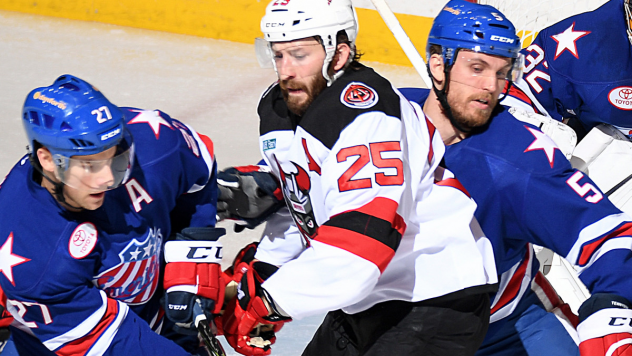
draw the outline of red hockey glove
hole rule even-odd
[[[579,310],[580,323],[577,328],[580,341],[580,355],[585,356],[632,356],[632,305],[627,299],[613,294],[599,293],[593,295],[586,301],[582,305]]]
[[[254,259],[258,245],[258,242],[252,242],[241,249],[238,253],[233,261],[232,265],[227,268],[224,272],[227,277],[238,283],[240,282],[244,272],[248,269],[250,264]]]
[[[9,325],[12,323],[13,319],[12,315],[6,310],[6,298],[2,290],[0,288],[0,354],[6,345],[10,336]]]
[[[285,205],[283,197],[277,181],[267,166],[252,165],[250,166],[230,167],[218,173],[218,187],[220,192],[217,205],[218,220],[228,219],[237,220],[234,231],[239,232],[246,228],[252,229],[259,225],[272,214]]]
[[[279,331],[285,323],[291,321],[290,317],[282,315],[275,307],[274,303],[261,286],[262,282],[275,272],[279,268],[263,262],[254,261],[243,275],[238,287],[237,297],[230,301],[223,315],[222,320],[224,334],[227,341],[238,353],[251,356],[269,355],[271,351],[270,347],[276,340],[274,333]]]
[[[190,227],[184,229],[176,235],[176,240],[167,242],[165,246],[165,259],[167,263],[165,268],[164,287],[166,292],[165,303],[166,316],[181,327],[197,333],[193,324],[193,307],[196,299],[200,299],[203,309],[209,320],[212,320],[212,314],[220,312],[223,303],[225,284],[222,280],[221,266],[222,250],[222,244],[216,240],[225,233],[225,229],[206,227]]]

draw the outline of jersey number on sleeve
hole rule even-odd
[[[586,183],[582,185],[579,185],[579,182],[584,176],[583,172],[577,171],[567,180],[567,184],[580,196],[583,197],[590,192],[594,193],[589,195],[584,199],[590,203],[596,203],[602,200],[603,196],[601,192],[591,183]]]
[[[47,306],[45,305],[33,302],[21,302],[16,300],[12,300],[8,299],[7,302],[11,304],[17,308],[19,317],[23,318],[27,311],[27,307],[36,306],[40,308],[42,314],[42,318],[45,324],[49,324],[52,323],[52,320],[50,312]],[[26,322],[25,320],[24,325],[30,328],[37,328],[36,322]]]
[[[550,75],[540,70],[535,70],[533,69],[537,66],[544,60],[545,56],[545,52],[540,46],[533,44],[527,48],[528,54],[525,59],[526,63],[525,62],[524,77],[527,82],[537,93],[541,93],[543,89],[541,85],[537,82],[538,78],[549,82],[551,81]],[[535,52],[535,58],[533,55]],[[533,70],[535,71],[531,72]]]
[[[353,156],[359,156],[355,162],[346,170],[338,180],[338,184],[340,192],[357,189],[372,188],[372,178],[352,179],[359,171],[369,163],[372,162],[375,167],[383,169],[391,168],[395,170],[396,175],[387,175],[381,172],[375,173],[375,181],[379,186],[394,185],[399,185],[403,184],[403,163],[401,159],[397,158],[382,158],[382,152],[401,151],[400,142],[396,141],[370,143],[368,148],[365,144],[341,149],[337,155],[337,162],[343,162]]]

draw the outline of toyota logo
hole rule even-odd
[[[623,99],[628,100],[632,98],[632,88],[624,88],[619,91],[619,96]]]
[[[85,240],[86,239],[86,235],[85,231],[81,230],[80,230],[76,232],[73,237],[73,242],[76,246],[80,246]]]

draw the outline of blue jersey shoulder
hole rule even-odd
[[[507,111],[506,107],[499,106],[495,112],[488,125],[461,142],[447,147],[446,152],[447,159],[452,159],[459,155],[477,156],[486,161],[500,161],[504,164],[513,167],[519,172],[530,174],[550,174],[552,170],[565,170],[571,168],[570,164],[553,140],[543,133],[533,125],[520,121]]]

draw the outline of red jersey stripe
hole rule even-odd
[[[578,262],[578,266],[585,266],[589,262],[591,258],[594,254],[607,240],[618,237],[623,236],[632,236],[632,223],[626,223],[621,226],[615,230],[606,235],[600,239],[596,240],[591,243],[582,246],[580,256]]]
[[[471,198],[471,196],[464,186],[455,178],[449,178],[439,181],[435,182],[436,185],[443,186],[447,186],[455,188],[459,190],[464,193],[467,197]]]
[[[319,228],[314,240],[336,247],[343,249],[375,264],[382,273],[395,254],[394,250],[379,241],[365,235],[350,230],[324,225]]]
[[[85,355],[117,317],[119,310],[118,302],[109,298],[107,300],[108,305],[105,314],[101,320],[90,333],[83,337],[75,340],[67,344],[54,352],[59,356],[68,356]]]
[[[529,261],[530,255],[528,250],[523,261],[514,274],[511,278],[504,291],[501,297],[491,310],[490,314],[494,313],[511,302],[518,294],[522,285],[522,282],[526,273],[527,267],[529,265]]]

